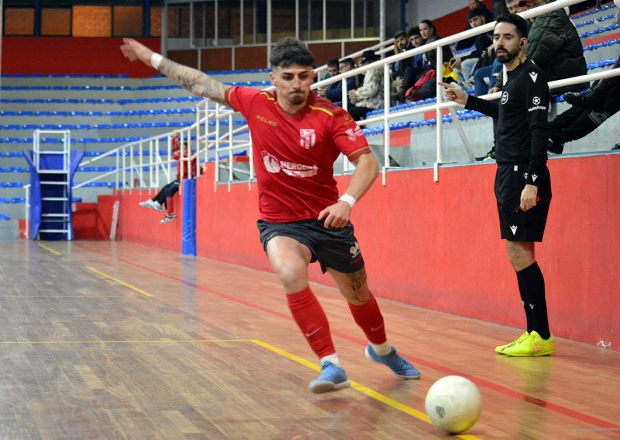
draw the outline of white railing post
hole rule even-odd
[[[23,187],[25,190],[25,230],[24,235],[27,241],[30,237],[29,233],[30,217],[30,191],[31,185],[27,184]]]
[[[385,63],[383,71],[384,73],[384,113],[383,117],[384,129],[384,176],[386,169],[390,168],[391,139],[390,130],[390,119],[389,117],[390,113],[389,109],[391,102],[391,91],[389,63]],[[381,180],[384,186],[386,183],[385,178]]]
[[[434,165],[434,181],[437,182],[439,178],[438,173],[439,166],[443,163],[442,145],[443,141],[442,131],[443,127],[443,109],[440,107],[442,91],[439,83],[442,79],[443,55],[443,46],[438,46],[436,50],[436,105],[436,137],[437,159]]]

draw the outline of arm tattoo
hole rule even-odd
[[[179,64],[168,59],[164,58],[159,67],[160,71],[175,82],[195,95],[207,98],[219,103],[226,105],[225,96],[225,90],[228,88],[222,83],[214,80],[209,76],[198,70]]]

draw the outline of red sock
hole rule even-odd
[[[170,215],[174,212],[174,205],[173,198],[167,198],[166,201],[167,210],[167,214]]]
[[[387,340],[383,317],[381,313],[377,302],[374,296],[371,293],[371,298],[368,303],[361,305],[356,305],[349,303],[350,310],[355,321],[361,328],[364,332],[369,342],[376,344],[384,344]]]
[[[288,304],[294,319],[307,340],[311,348],[317,355],[319,359],[332,354],[335,354],[335,350],[331,336],[328,320],[320,304],[309,287],[299,292],[292,294],[286,294],[287,298]]]

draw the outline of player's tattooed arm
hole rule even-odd
[[[222,104],[226,105],[225,98],[225,91],[228,87],[220,82],[213,79],[201,71],[182,65],[168,59],[164,58],[159,65],[159,71],[195,95],[207,98]]]

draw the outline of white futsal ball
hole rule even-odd
[[[432,424],[438,428],[453,434],[457,434],[472,428],[479,418],[481,413],[481,395],[475,384],[466,378],[458,376],[446,376],[435,382],[428,391],[425,402],[425,406],[426,412]]]

